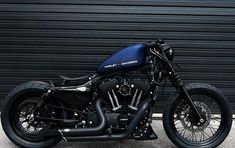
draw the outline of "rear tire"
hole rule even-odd
[[[33,96],[35,93],[35,96],[39,94],[43,94],[47,89],[50,86],[46,83],[37,81],[33,81],[31,82],[25,83],[18,86],[10,92],[6,98],[1,115],[1,120],[2,126],[4,131],[7,136],[12,142],[20,147],[37,148],[47,147],[51,147],[55,145],[61,141],[61,137],[46,137],[42,135],[40,138],[36,137],[27,137],[27,135],[15,127],[16,123],[15,123],[13,118],[12,117],[17,113],[13,112],[21,105],[18,104],[24,100],[20,100],[26,95],[30,94]]]
[[[192,147],[196,147],[211,148],[216,147],[222,143],[225,139],[229,133],[232,125],[232,113],[231,108],[227,99],[222,93],[221,91],[210,85],[197,83],[193,83],[186,86],[186,88],[190,96],[197,96],[193,97],[198,101],[194,101],[194,104],[197,104],[197,108],[201,108],[202,111],[200,113],[205,116],[205,122],[203,126],[200,126],[193,123],[193,118],[190,118],[191,115],[190,112],[186,112],[185,109],[180,109],[187,105],[187,103],[182,103],[183,97],[179,94],[177,94],[170,99],[169,103],[165,109],[163,116],[163,123],[164,129],[169,139],[176,145],[180,147],[186,147],[184,148]],[[211,110],[211,105],[207,105],[197,100],[199,96],[207,96],[211,98],[215,101],[219,108],[221,113],[221,117],[218,116],[219,112],[215,110],[211,111],[215,105],[214,103]],[[179,124],[184,126],[179,130]],[[211,124],[215,122],[217,123],[212,126]],[[176,123],[175,120],[179,120]],[[211,131],[211,134],[207,134]],[[190,133],[187,136],[186,133]]]

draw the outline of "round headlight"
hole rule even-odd
[[[174,57],[174,50],[175,49],[171,48],[167,51],[166,50],[166,54],[169,61],[173,61]]]
[[[172,62],[174,58],[174,49],[170,47],[170,46],[165,44],[162,48],[162,50],[166,55],[168,59],[168,60]]]

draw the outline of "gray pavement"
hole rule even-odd
[[[141,148],[145,147],[152,148],[175,148],[175,147],[170,141],[167,137],[163,129],[162,122],[161,120],[156,120],[154,121],[153,121],[152,125],[155,131],[159,138],[157,140],[147,141],[141,141],[129,140],[121,141],[113,142],[115,141],[103,142],[79,142],[67,143],[63,141],[56,146],[55,148],[103,148]],[[235,146],[235,122],[233,122],[233,126],[231,131],[229,135],[225,141],[218,147],[220,148],[234,148]],[[11,143],[4,133],[1,126],[0,127],[0,148],[18,148],[12,143]]]

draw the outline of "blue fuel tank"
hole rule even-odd
[[[107,73],[125,69],[137,67],[143,66],[145,63],[146,55],[145,48],[144,44],[137,44],[133,45],[123,49],[116,53],[111,56],[98,66],[97,71],[97,73],[101,74],[102,73]]]

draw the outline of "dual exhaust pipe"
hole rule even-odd
[[[99,98],[96,102],[96,111],[98,115],[98,117],[100,121],[99,125],[95,127],[83,128],[72,128],[60,129],[58,130],[61,134],[62,137],[66,137],[71,136],[71,137],[78,136],[84,136],[84,135],[88,136],[93,135],[97,135],[101,134],[104,129],[106,125],[106,119],[104,113],[103,114],[101,103],[102,105],[102,100],[100,99]]]
[[[96,102],[96,111],[98,115],[98,117],[100,121],[99,125],[95,127],[83,128],[72,128],[58,129],[59,132],[65,141],[95,141],[114,140],[120,140],[128,138],[133,132],[140,122],[144,116],[144,115],[149,108],[151,100],[149,99],[144,100],[135,117],[130,123],[127,128],[123,133],[117,134],[105,134],[104,132],[106,125],[106,119],[104,114],[102,110],[102,99],[98,99]]]

